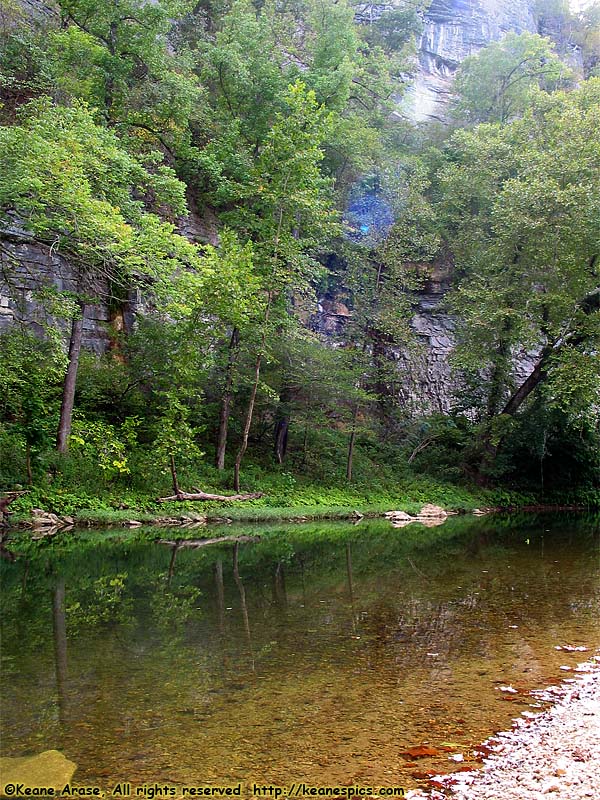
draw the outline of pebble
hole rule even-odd
[[[586,663],[590,671],[582,671],[582,677],[576,681],[538,693],[556,703],[553,707],[526,720],[520,719],[512,731],[500,733],[488,743],[496,751],[498,742],[502,741],[502,752],[485,759],[483,770],[453,774],[436,779],[444,788],[445,794],[441,795],[438,789],[409,791],[406,796],[410,800],[436,800],[442,797],[452,800],[572,800],[600,799],[600,665],[596,656]]]

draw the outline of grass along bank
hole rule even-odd
[[[424,478],[400,481],[396,487],[327,487],[316,483],[304,482],[284,487],[271,484],[271,492],[265,485],[263,497],[247,501],[189,501],[158,503],[155,495],[123,489],[106,489],[95,493],[63,487],[33,487],[12,503],[9,521],[11,526],[19,526],[31,520],[34,508],[72,519],[76,526],[99,526],[122,525],[132,521],[151,524],[161,520],[189,515],[205,516],[207,522],[232,521],[241,522],[296,521],[327,519],[346,519],[356,517],[356,512],[367,517],[376,517],[390,510],[402,510],[414,516],[427,502],[438,505],[449,511],[468,512],[484,507],[517,508],[551,503],[593,505],[581,497],[542,498],[533,494],[514,491],[448,484]],[[215,491],[226,493],[220,486]]]

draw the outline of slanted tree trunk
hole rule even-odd
[[[180,490],[176,494],[169,496],[157,498],[157,502],[161,503],[175,501],[219,501],[223,502],[230,501],[240,501],[258,499],[265,495],[261,492],[257,492],[245,494],[223,495],[208,493],[198,490],[190,493],[185,491]]]
[[[567,345],[576,346],[583,344],[587,338],[586,334],[571,332],[545,347],[542,351],[532,371],[511,395],[500,412],[501,415],[515,416],[525,401],[530,395],[548,376],[548,366],[552,357]],[[490,442],[489,433],[483,438],[483,456],[475,479],[482,484],[486,482],[485,472],[495,459],[502,441],[495,443]],[[600,286],[591,292],[579,302],[578,307],[587,315],[600,310]],[[597,259],[593,258],[591,264],[595,264]]]
[[[240,595],[240,600],[242,612],[244,627],[248,644],[248,647],[251,658],[253,672],[254,670],[254,657],[253,653],[251,631],[247,604],[245,590],[239,571],[239,564],[238,560],[239,554],[239,542],[234,543],[233,558],[233,576]]]
[[[228,348],[228,357],[226,371],[226,377],[224,391],[221,400],[219,424],[218,436],[215,460],[215,464],[218,470],[224,470],[228,435],[228,425],[231,408],[233,379],[234,371],[239,352],[239,331],[237,327],[233,329]]]
[[[527,378],[513,393],[500,413],[514,416],[523,403],[538,385],[541,382],[547,377],[546,365],[550,356],[554,348],[546,348],[542,355]]]
[[[60,415],[56,446],[57,452],[64,453],[68,451],[72,422],[72,417],[79,360],[83,335],[83,325],[85,316],[86,306],[81,304],[81,314],[73,318],[69,346],[68,365],[63,385]]]

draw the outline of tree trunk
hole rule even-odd
[[[83,334],[83,328],[86,306],[81,303],[81,314],[73,318],[69,347],[68,365],[63,385],[60,415],[56,446],[57,452],[64,453],[68,451],[71,428],[79,359]]]
[[[7,523],[9,513],[8,509],[9,505],[22,495],[28,493],[28,491],[14,491],[10,492],[3,492],[4,497],[0,497],[0,527]]]
[[[291,403],[295,393],[294,388],[289,385],[290,381],[290,374],[284,374],[282,387],[280,391],[279,400],[275,421],[274,438],[274,454],[278,463],[282,464],[287,453],[288,437],[291,412]]]
[[[224,470],[228,433],[228,425],[231,407],[233,378],[234,370],[238,355],[239,339],[239,329],[234,327],[228,347],[228,358],[226,370],[226,377],[225,386],[221,402],[219,424],[218,438],[216,451],[215,464],[218,470]]]
[[[288,603],[286,587],[284,566],[282,561],[278,561],[275,571],[273,585],[273,597],[276,604],[282,608],[286,608]]]
[[[272,295],[269,294],[263,326],[263,331],[261,339],[260,351],[256,359],[253,384],[246,415],[242,436],[242,441],[236,457],[234,468],[234,491],[240,492],[240,468],[243,457],[247,449],[249,433],[252,422],[256,398],[259,382],[264,348],[266,340],[266,329],[269,319],[272,300]]]
[[[302,452],[303,456],[302,457],[302,463],[306,465],[308,450],[308,429],[309,431],[308,420],[305,424],[303,439]]]
[[[277,420],[275,429],[274,452],[278,463],[282,464],[286,455],[287,450],[289,423],[289,417],[285,416]]]
[[[27,481],[29,486],[33,486],[33,478],[31,460],[31,445],[29,441],[27,441],[26,446],[26,463]]]
[[[357,403],[354,410],[352,423],[352,427],[349,441],[346,470],[346,479],[349,483],[352,481],[353,471],[353,458],[356,435],[356,426],[359,410],[359,406]]]
[[[248,643],[248,647],[252,663],[252,669],[254,672],[254,658],[252,644],[251,632],[245,590],[239,571],[238,557],[239,555],[239,543],[234,543],[233,558],[233,576],[239,592],[244,626]]]
[[[543,348],[539,358],[532,371],[522,383],[512,394],[500,412],[503,415],[514,416],[531,393],[548,377],[548,364],[552,356],[561,351],[564,346],[568,345],[574,347],[585,343],[588,337],[586,333],[573,331]],[[487,469],[495,460],[501,441],[496,444],[490,442],[489,433],[484,436],[483,443],[483,455],[475,480],[480,483],[485,483],[486,479],[485,473]],[[600,311],[600,287],[596,287],[585,296],[581,300],[576,306],[587,315]],[[598,259],[595,255],[590,261],[590,270],[595,268]]]
[[[553,348],[548,348],[543,354],[528,377],[513,393],[502,410],[501,414],[514,415],[528,396],[547,375],[545,365]]]
[[[250,397],[246,414],[242,437],[242,441],[236,457],[234,468],[234,491],[240,492],[240,468],[243,457],[247,449],[249,433],[252,421],[260,376],[260,372],[262,361],[262,353],[260,353],[256,360],[254,375],[254,380]]]
[[[173,489],[175,496],[180,497],[181,493],[179,485],[178,480],[174,458],[174,456],[171,452],[170,457],[170,467],[172,479],[172,483]]]
[[[66,723],[68,662],[67,655],[67,636],[65,606],[65,583],[63,578],[57,580],[52,596],[53,626],[54,651],[55,659],[55,671],[58,700],[59,720],[62,726]]]
[[[264,496],[264,493],[258,492],[245,494],[225,495],[221,495],[203,492],[199,490],[191,493],[180,490],[173,495],[164,497],[157,498],[157,502],[162,503],[176,501],[219,501],[223,502],[230,501],[240,501],[258,499]]]
[[[225,599],[223,573],[223,563],[221,559],[216,561],[214,568],[218,616],[219,633],[223,634],[225,630]]]
[[[510,336],[513,325],[510,318],[503,321],[499,334],[499,338],[494,355],[494,359],[489,382],[489,390],[487,400],[487,414],[489,418],[496,416],[500,411],[503,399],[511,370],[511,359]]]
[[[386,373],[389,368],[389,364],[385,348],[386,336],[376,329],[371,332],[372,350],[372,356],[375,367],[376,377],[374,388],[377,400],[376,399],[378,413],[381,424],[385,426],[389,410],[391,395],[388,383],[389,377]]]
[[[167,585],[170,587],[171,582],[174,574],[175,568],[176,559],[179,548],[176,543],[172,548],[172,552],[169,566],[168,573]]]

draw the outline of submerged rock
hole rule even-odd
[[[6,757],[0,758],[0,793],[4,794],[4,787],[10,783],[22,783],[27,788],[51,787],[61,789],[70,782],[77,767],[75,763],[67,759],[63,754],[56,750],[48,750],[37,755],[25,757]]]

